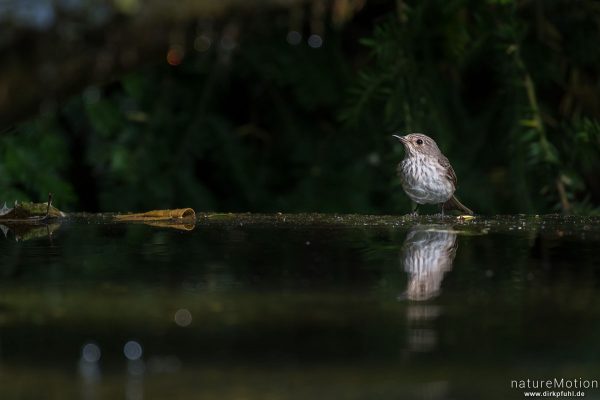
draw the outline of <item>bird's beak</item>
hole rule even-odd
[[[406,137],[405,136],[393,135],[392,136],[398,139],[404,144],[406,144],[408,141]]]

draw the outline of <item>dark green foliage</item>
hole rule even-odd
[[[77,199],[71,184],[64,178],[68,161],[67,145],[56,122],[56,117],[44,115],[18,128],[18,133],[5,133],[0,141],[0,186],[2,190],[2,203],[7,202],[10,206],[16,200],[21,201],[31,199],[47,201],[49,192],[55,193],[55,201],[64,204],[71,204]]]
[[[455,1],[446,3],[416,2],[402,9],[401,17],[391,16],[375,29],[374,36],[362,42],[371,49],[372,62],[360,72],[342,117],[351,124],[378,123],[383,130],[395,127],[407,132],[421,131],[433,135],[455,165],[465,201],[481,212],[515,211],[540,212],[551,210],[582,213],[599,212],[590,205],[599,203],[600,197],[596,182],[598,169],[590,166],[600,163],[600,144],[594,131],[600,113],[589,105],[596,105],[600,96],[584,88],[584,93],[573,93],[568,81],[570,73],[584,74],[590,86],[598,86],[598,70],[589,63],[600,63],[600,54],[585,46],[599,40],[600,9],[589,2],[582,3],[588,14],[568,7],[565,2],[531,2],[523,3],[505,2],[471,3]],[[589,37],[574,46],[586,49],[581,53],[569,52],[568,37],[577,30],[586,30]],[[575,160],[581,151],[586,151],[587,168]],[[582,63],[588,71],[580,71]]]
[[[36,118],[1,137],[0,177],[4,198],[43,201],[51,190],[59,207],[106,211],[188,206],[203,210],[228,211],[304,211],[396,213],[409,211],[409,203],[396,181],[395,166],[403,156],[401,146],[390,137],[393,132],[424,132],[434,137],[453,165],[459,178],[458,198],[479,213],[541,213],[559,211],[589,214],[599,212],[600,130],[600,52],[595,50],[600,40],[600,9],[592,1],[583,1],[573,8],[569,2],[457,1],[442,2],[413,1],[390,7],[371,24],[358,16],[340,31],[327,31],[323,48],[313,50],[304,43],[293,47],[286,43],[287,24],[276,22],[267,26],[245,25],[242,38],[233,52],[214,47],[207,53],[188,52],[181,66],[156,65],[143,68],[106,87],[88,89],[52,114]],[[365,16],[382,10],[381,3],[363,9]]]

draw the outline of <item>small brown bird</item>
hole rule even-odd
[[[406,154],[404,160],[399,164],[397,169],[403,189],[411,200],[415,203],[414,212],[419,204],[440,204],[442,217],[445,209],[456,209],[465,214],[474,215],[472,211],[461,203],[454,195],[456,189],[457,177],[448,159],[442,154],[434,140],[424,134],[414,133],[404,136],[392,135],[401,141],[404,146]]]

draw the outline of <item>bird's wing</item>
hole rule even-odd
[[[449,161],[445,156],[441,155],[438,158],[438,160],[439,164],[445,169],[447,178],[452,182],[455,187],[456,187],[457,183],[457,178],[455,173]]]

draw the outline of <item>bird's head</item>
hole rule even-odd
[[[392,135],[402,142],[406,151],[408,157],[411,157],[419,155],[429,155],[431,156],[440,154],[440,151],[435,141],[428,136],[420,133],[412,133],[405,136]]]

